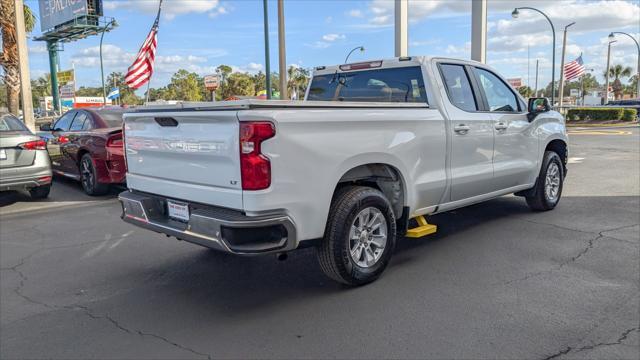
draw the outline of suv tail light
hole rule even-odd
[[[261,143],[275,135],[275,126],[270,122],[240,122],[240,155],[242,187],[243,190],[260,190],[268,188],[271,182],[271,168],[269,159],[261,153]]]
[[[24,150],[46,150],[46,142],[43,140],[34,140],[36,141],[32,141],[19,144],[18,147]]]

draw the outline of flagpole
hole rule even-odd
[[[147,85],[146,98],[145,105],[149,102],[149,98],[150,84],[151,79],[150,77],[148,83],[147,81]]]

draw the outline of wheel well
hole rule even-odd
[[[405,188],[404,183],[399,171],[395,168],[386,164],[366,164],[355,167],[344,174],[340,179],[334,191],[334,195],[340,187],[350,185],[355,185],[371,187],[380,190],[390,202],[395,215],[398,220],[402,217],[405,203]]]
[[[548,143],[545,149],[545,151],[552,151],[557,153],[560,157],[561,158],[565,168],[565,173],[566,171],[566,166],[568,162],[568,154],[567,145],[563,140],[559,140],[557,139]]]
[[[85,154],[89,153],[89,151],[85,149],[80,149],[77,155],[76,162],[76,163],[79,169],[82,158]]]

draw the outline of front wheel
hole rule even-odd
[[[556,152],[546,151],[544,155],[542,166],[535,188],[534,194],[526,197],[527,204],[532,210],[541,211],[546,211],[551,210],[556,207],[560,200],[563,188],[564,174],[564,169],[561,158]]]
[[[373,188],[349,186],[340,189],[333,199],[324,237],[318,249],[318,256],[321,267],[325,274],[336,281],[353,286],[362,285],[376,280],[381,274],[389,263],[396,242],[396,223],[394,214],[386,197],[379,191]]]
[[[81,183],[84,190],[87,194],[93,196],[102,195],[107,193],[109,189],[109,185],[105,184],[99,183],[97,173],[92,159],[90,154],[85,154],[81,159],[80,165],[80,169]]]

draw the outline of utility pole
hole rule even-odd
[[[486,63],[487,26],[487,0],[476,0],[472,2],[472,12],[471,55],[471,59],[482,63]]]
[[[268,12],[268,0],[263,0],[264,21],[265,55],[265,60],[266,82],[266,96],[269,101],[272,96],[271,81],[270,61],[269,38]]]
[[[527,49],[527,85],[530,89],[531,84],[530,69],[530,44],[528,44]]]
[[[282,100],[288,99],[287,88],[287,75],[286,62],[285,39],[285,30],[284,7],[283,0],[278,0],[278,29],[279,51],[279,68],[280,98]]]
[[[30,130],[35,132],[35,121],[33,113],[32,93],[31,88],[28,53],[25,24],[23,2],[22,0],[15,0],[15,16],[16,38],[18,51],[21,93],[23,119],[25,124]]]
[[[408,0],[396,0],[395,3],[395,57],[402,57],[408,55]]]
[[[608,45],[607,62],[606,70],[605,75],[606,82],[605,87],[605,96],[603,105],[607,105],[609,98],[609,76],[610,64],[611,48],[611,44],[617,41],[618,40],[612,40],[614,41],[609,41]]]
[[[536,63],[535,78],[535,88],[534,92],[535,96],[533,97],[538,97],[538,75],[539,65],[539,61],[540,60],[536,59]]]
[[[564,31],[563,43],[561,61],[561,66],[560,71],[561,69],[559,88],[559,107],[562,107],[563,103],[564,80],[564,73],[565,55],[566,51],[567,33],[567,29],[571,26],[575,24],[575,22],[573,22],[565,26]]]

